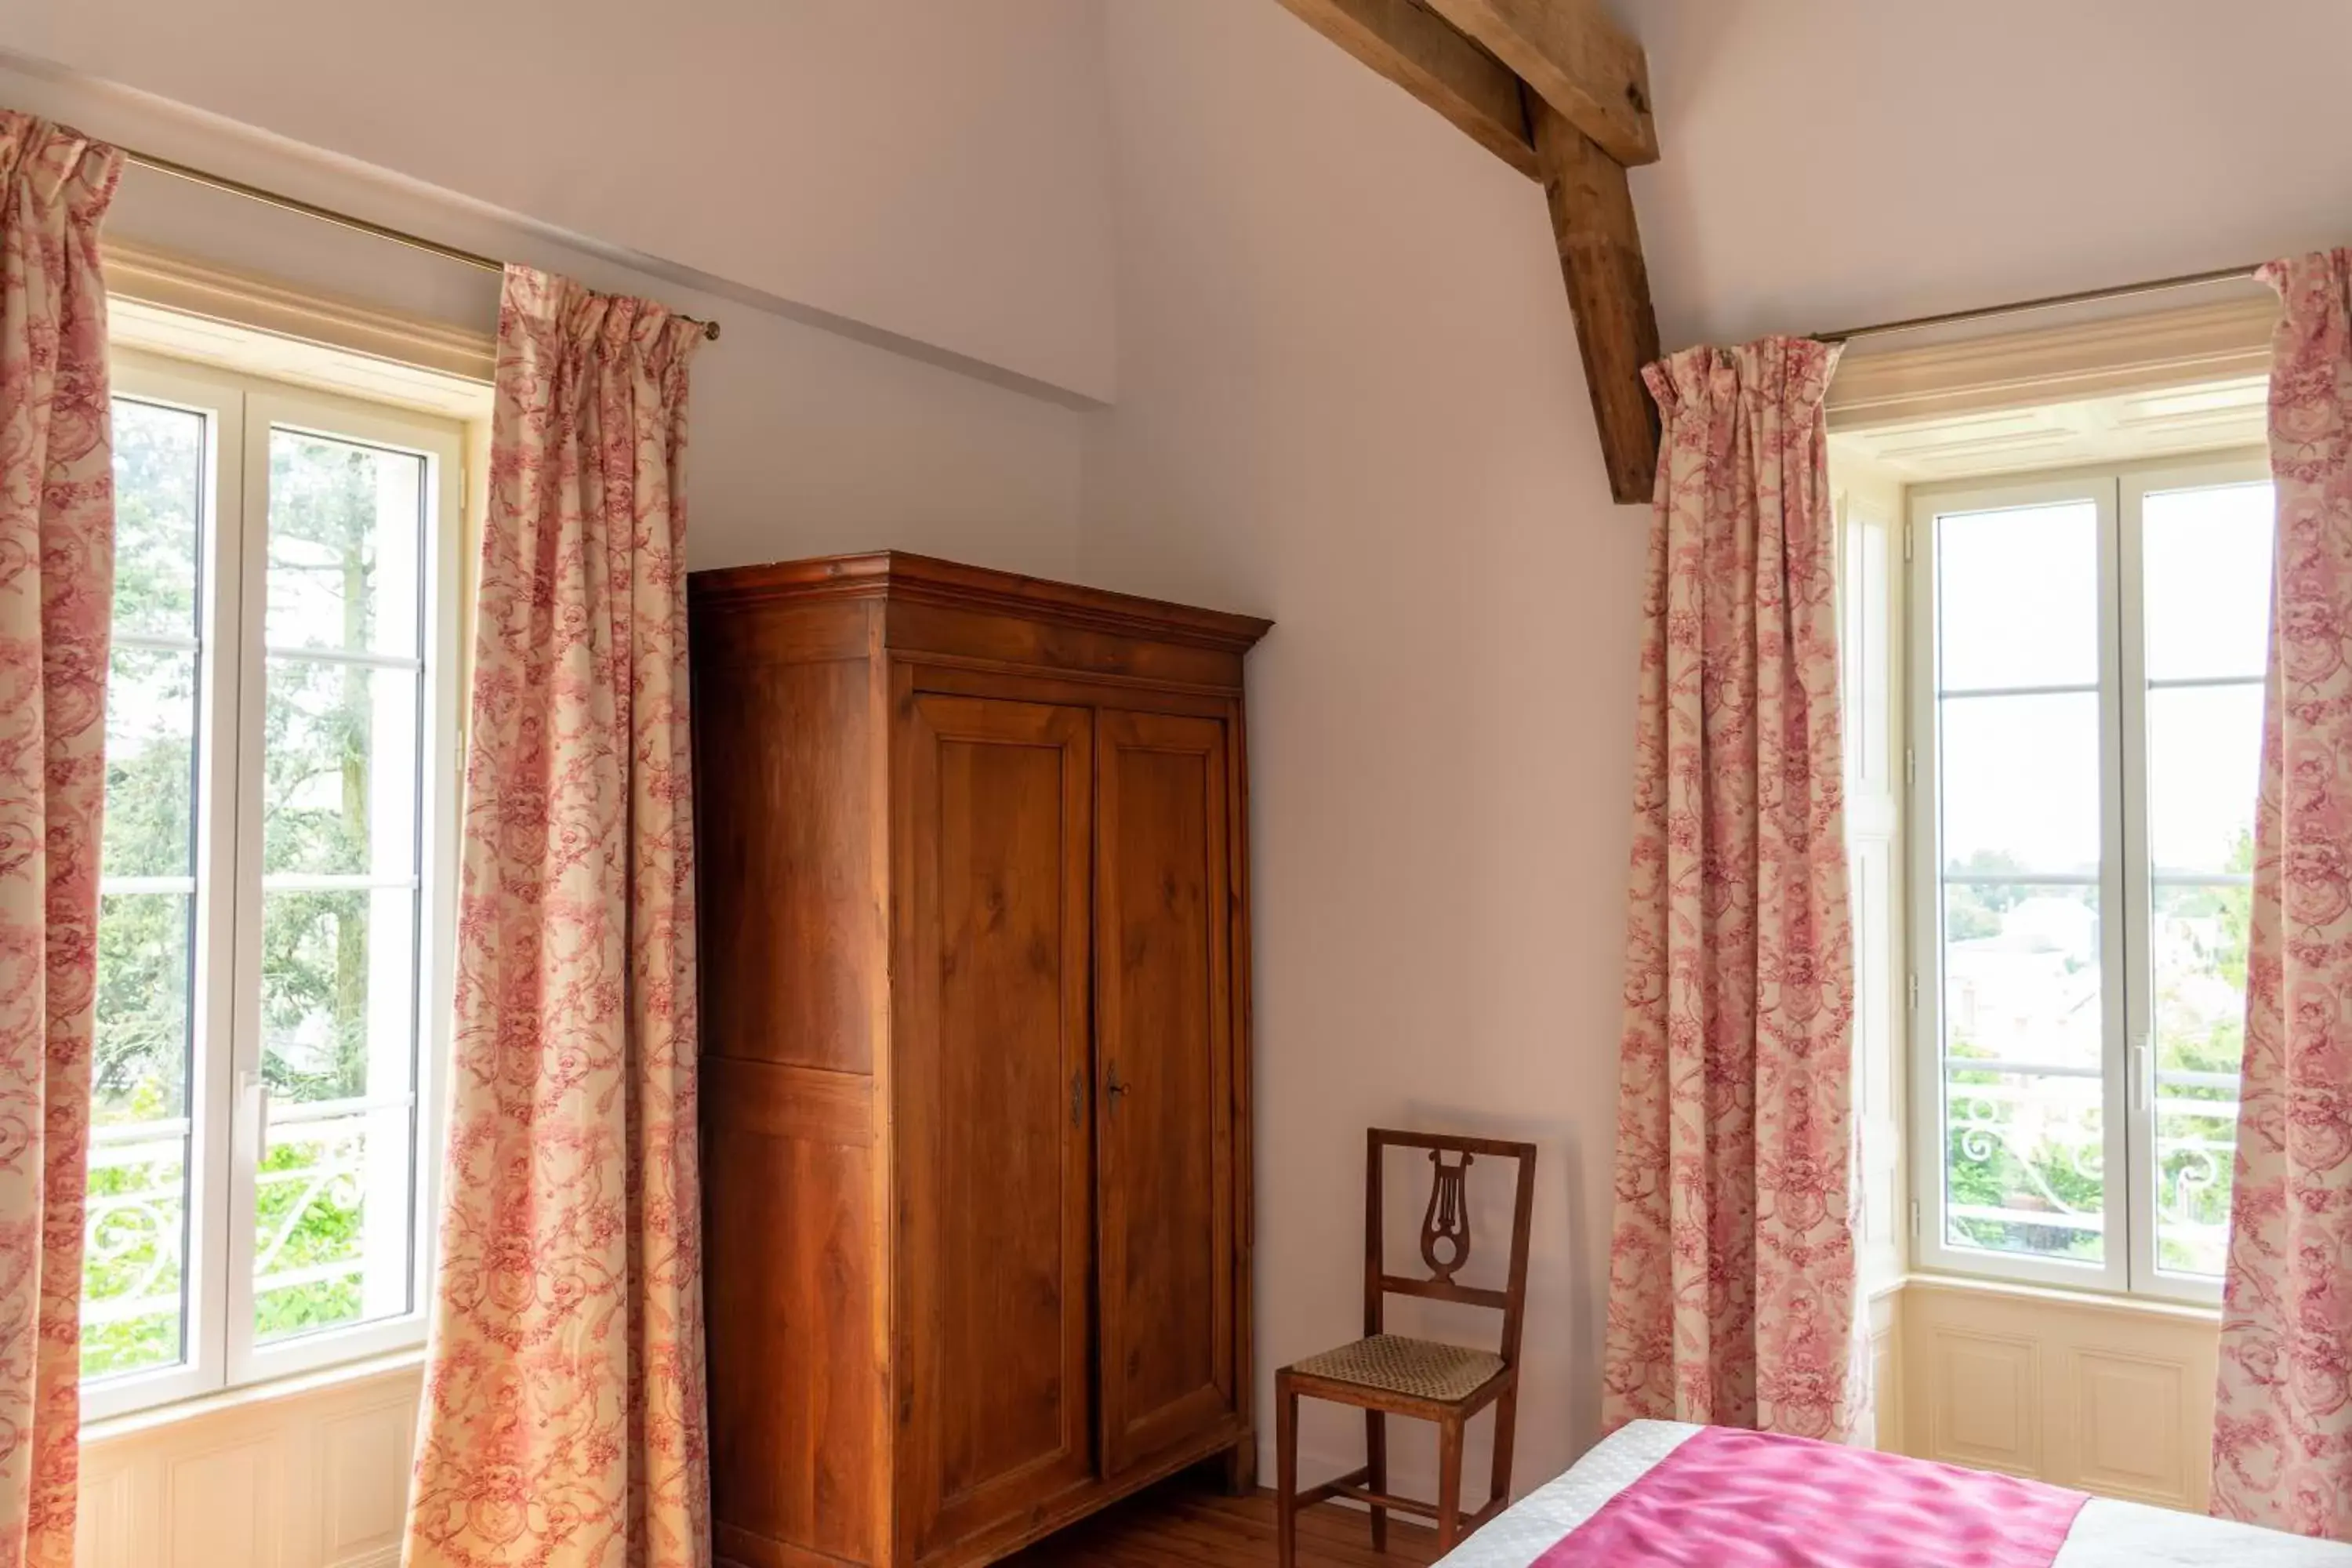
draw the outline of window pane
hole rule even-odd
[[[2273,489],[2266,482],[2150,493],[2144,498],[2142,515],[2147,673],[2151,680],[2239,676],[2260,679],[2266,667],[2274,518]]]
[[[419,593],[425,460],[419,457],[293,431],[272,429],[270,442],[267,640],[275,647],[312,647],[413,657],[417,650],[422,598]]]
[[[403,1313],[410,1310],[417,894],[406,885],[372,889],[276,889],[264,893],[263,1017],[265,1076],[271,1092],[270,1151],[258,1180],[255,1267],[256,1334],[264,1341]]]
[[[2155,890],[2151,949],[2157,1081],[2156,1158],[2160,1178],[2156,1205],[2159,1268],[2219,1277],[2225,1255],[2242,1041],[2250,889],[2243,887],[2159,887]]]
[[[418,677],[414,670],[298,658],[268,660],[265,749],[265,871],[409,878],[416,869],[419,772]]]
[[[196,636],[197,568],[205,453],[204,416],[123,398],[112,403],[116,499],[116,578],[113,623],[116,632],[188,638]]]
[[[85,1238],[82,1372],[89,1377],[175,1364],[183,1354],[183,1269],[187,1242],[185,1200],[189,1056],[190,937],[194,900],[185,894],[114,894],[101,898],[93,1082],[93,1130]]]
[[[81,1328],[81,1373],[86,1379],[173,1365],[184,1359],[183,1306],[187,1142],[184,1134],[150,1137],[136,1128],[100,1128],[94,1137],[89,1162]]]
[[[192,896],[169,893],[110,893],[100,897],[93,1074],[93,1121],[102,1126],[186,1116],[190,1037]]]
[[[2098,1078],[1992,1072],[1955,1063],[1947,1075],[1946,1091],[1947,1244],[2097,1264],[2104,1257],[2101,1087]]]
[[[105,746],[107,773],[101,874],[111,877],[190,876],[193,872],[193,804],[195,753],[197,655],[128,645],[116,647],[110,654]]]
[[[405,1110],[351,1112],[282,1123],[274,1115],[269,1152],[257,1179],[257,1224],[254,1301],[256,1342],[268,1343],[403,1314],[411,1310],[408,1249],[412,1218],[408,1198],[410,1119]]]
[[[1943,855],[1947,868],[1955,871],[2097,875],[2102,857],[2100,705],[2095,692],[2059,696],[1957,698],[1939,702]]]
[[[367,662],[278,652],[268,658],[264,744],[263,1054],[271,1097],[269,1152],[257,1182],[254,1336],[260,1344],[405,1313],[414,1306],[412,1248],[421,784],[420,622],[425,460],[350,441],[280,429],[272,431],[266,639],[274,649],[312,648],[367,656]]]
[[[88,1172],[80,1362],[87,1378],[178,1365],[187,1354],[185,1283],[194,1048],[194,820],[200,654],[196,651],[199,552],[206,500],[205,416],[121,398],[113,404],[117,552],[106,724],[106,769],[92,1069],[92,1133]]]
[[[2157,688],[2147,694],[2147,787],[2151,856],[2158,872],[2244,873],[2252,870],[2254,805],[2258,795],[2264,692],[2259,683],[2214,687]]]
[[[2105,1005],[2097,890],[2094,888],[2011,884],[1948,884],[1945,889],[1944,1007],[1945,1051],[1948,1063],[1981,1059],[2097,1071],[2103,1058]]]
[[[273,1098],[280,1101],[314,1102],[407,1091],[414,1016],[415,895],[408,889],[325,890],[280,889],[264,893],[262,1026],[266,1072]]]
[[[1941,514],[1936,521],[1939,685],[1944,691],[2024,686],[2093,685],[2099,679],[2098,510],[2086,500],[2002,510]]]

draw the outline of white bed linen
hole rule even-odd
[[[2095,1497],[2082,1509],[2052,1568],[2352,1568],[2352,1546],[2315,1542],[2292,1535],[2158,1508]],[[1528,1568],[1550,1547],[1702,1427],[1681,1423],[1646,1421],[1632,1423],[1599,1444],[1565,1473],[1507,1510],[1444,1559],[1439,1568]],[[1938,1562],[1929,1546],[1919,1556],[1922,1565]]]

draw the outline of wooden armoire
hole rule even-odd
[[[699,889],[705,1279],[716,1554],[742,1568],[983,1564],[1172,1470],[1223,1456],[1233,1485],[1251,1480],[1248,919],[1243,658],[1268,624],[896,552],[695,574],[689,580]]]

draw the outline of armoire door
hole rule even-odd
[[[899,1173],[902,1518],[918,1560],[1091,1479],[1097,1473],[1088,1419],[1094,1192],[1087,992],[1092,833],[1092,720],[1087,709],[920,694],[901,709],[899,757],[906,790],[898,832],[900,972],[893,1027]]]
[[[1217,720],[1105,710],[1097,717],[1096,1001],[1100,1152],[1102,1445],[1106,1472],[1116,1475],[1232,1420],[1237,1410],[1235,1382],[1229,787],[1226,727]]]

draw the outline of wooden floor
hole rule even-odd
[[[1276,1563],[1272,1492],[1234,1500],[1189,1477],[1180,1477],[1059,1533],[1002,1563],[1002,1568],[1268,1568]],[[1381,1556],[1371,1552],[1367,1514],[1326,1504],[1303,1510],[1298,1521],[1298,1568],[1424,1568],[1437,1558],[1433,1531],[1391,1517],[1389,1552]]]

